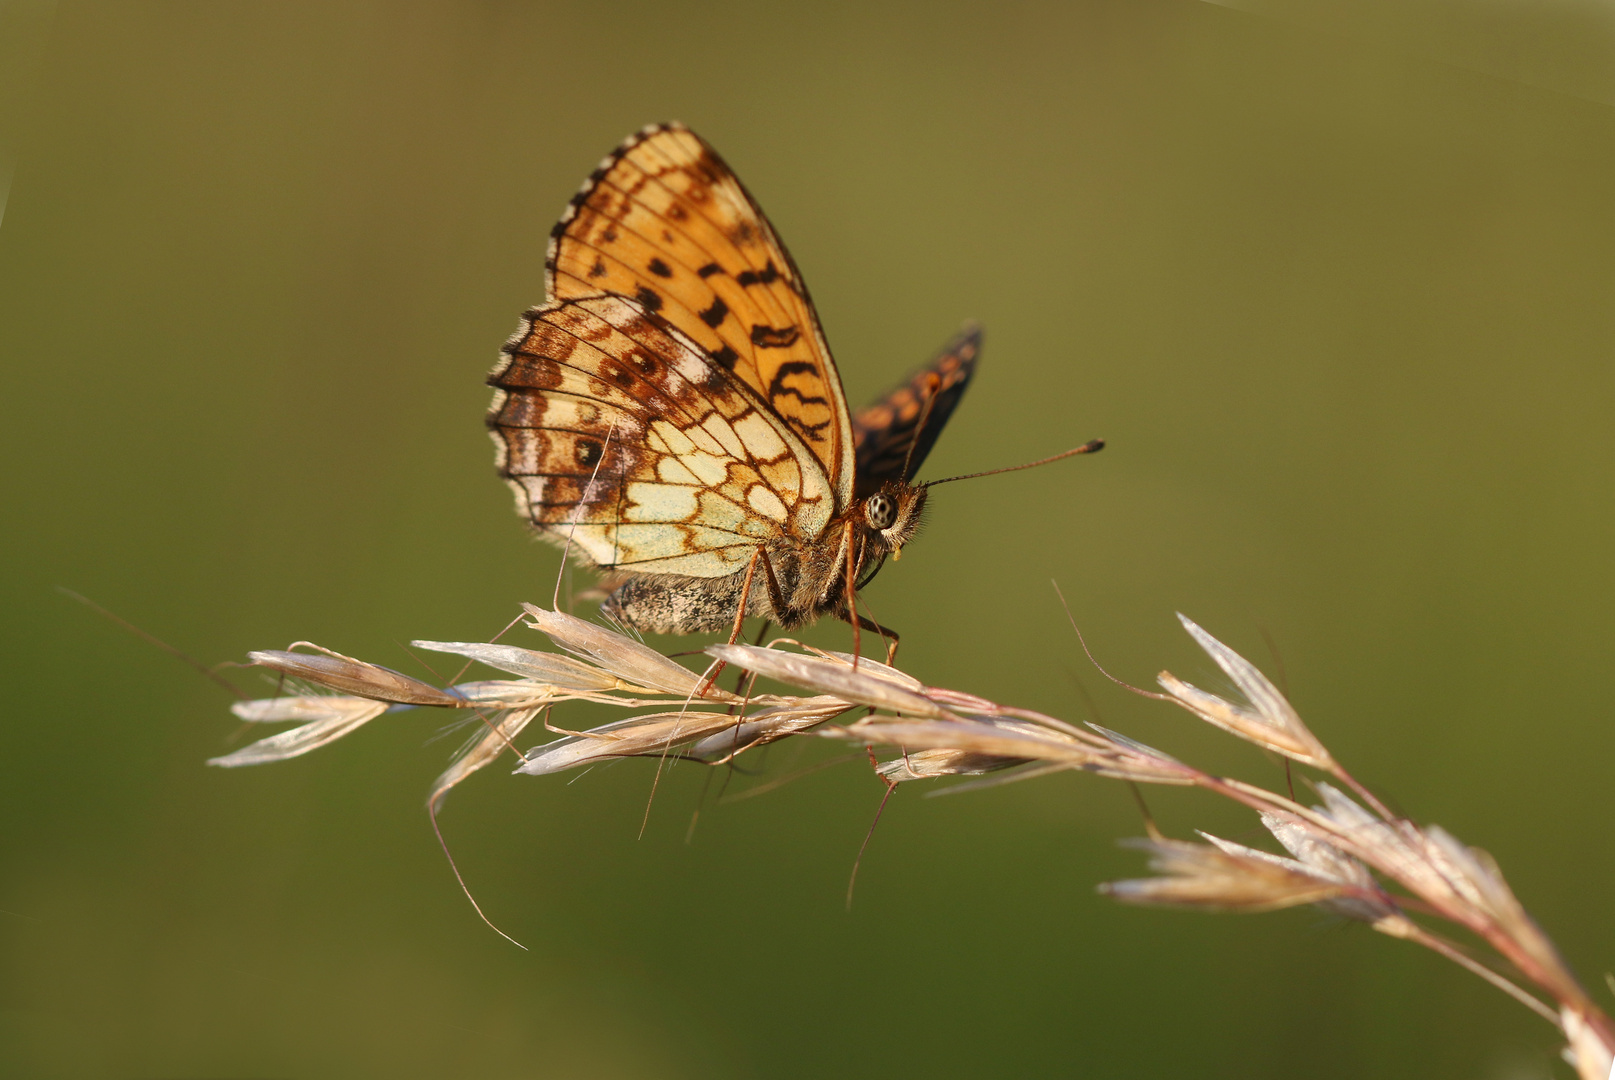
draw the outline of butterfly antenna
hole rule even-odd
[[[606,460],[610,442],[615,432],[616,421],[613,420],[602,446],[600,458],[596,463],[588,484],[570,517],[568,534],[563,549],[561,564],[552,598],[552,610],[559,610],[558,602],[563,577],[567,565],[566,561],[575,532],[584,511],[594,493],[594,485],[600,469]]]
[[[845,583],[847,604],[853,631],[854,642],[852,667],[856,672],[861,651],[861,631],[856,604],[856,569],[854,563],[856,541],[853,522],[849,520],[845,527],[843,542],[845,553],[846,578]]]
[[[976,478],[1028,469],[1044,465],[1073,456],[1098,452],[1106,445],[1104,439],[1094,439],[1080,446],[1052,456],[1019,465],[950,477],[925,483],[916,487],[927,488],[955,481]]]

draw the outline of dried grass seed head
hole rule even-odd
[[[1320,769],[1332,768],[1332,757],[1320,741],[1310,732],[1279,690],[1254,666],[1180,613],[1179,621],[1200,646],[1207,652],[1245,697],[1249,705],[1241,705],[1193,686],[1164,671],[1159,674],[1158,682],[1180,705],[1208,722],[1243,739]]]
[[[527,775],[549,775],[586,764],[625,757],[668,754],[681,745],[736,726],[737,718],[726,713],[679,710],[649,714],[614,722],[543,744],[528,751],[523,762],[514,772]]]
[[[1431,825],[1422,830],[1429,852],[1443,874],[1458,892],[1477,908],[1518,948],[1521,955],[1514,959],[1522,966],[1535,966],[1530,974],[1562,1001],[1590,1004],[1585,992],[1554,945],[1516,898],[1494,859],[1484,850],[1466,845],[1438,826]]]
[[[688,756],[709,763],[721,762],[750,748],[803,732],[847,712],[851,706],[841,699],[829,696],[793,699],[784,704],[772,705],[754,711],[728,729],[706,737],[692,744],[686,752]]]
[[[919,684],[905,675],[885,666],[861,661],[856,671],[849,661],[808,656],[755,646],[734,644],[712,646],[705,650],[709,655],[770,679],[810,690],[817,694],[834,696],[849,703],[883,709],[906,716],[936,719],[953,718],[953,714],[913,688]]]
[[[1421,832],[1409,822],[1388,822],[1379,818],[1330,784],[1319,781],[1315,786],[1324,803],[1313,810],[1336,831],[1332,840],[1350,853],[1431,902],[1462,901],[1461,895],[1428,858],[1428,842]]]
[[[1010,764],[1038,761],[1056,763],[1110,777],[1154,783],[1188,783],[1180,771],[1162,767],[1095,740],[1091,742],[1028,721],[998,718],[935,720],[908,720],[877,715],[842,728],[829,728],[821,734],[848,742],[896,746],[910,754],[931,750],[943,750],[969,756],[974,760],[995,759]]]
[[[413,646],[437,652],[463,656],[493,668],[561,689],[580,691],[605,691],[619,688],[622,684],[620,679],[592,665],[571,657],[500,644],[416,640],[411,642]]]
[[[875,768],[876,774],[893,783],[942,778],[952,776],[974,776],[985,775],[1028,763],[1031,759],[994,756],[953,749],[930,749],[901,755],[881,763]]]
[[[1286,815],[1264,812],[1261,816],[1262,823],[1295,859],[1320,875],[1361,891],[1355,896],[1345,896],[1322,902],[1321,906],[1345,918],[1375,924],[1398,913],[1388,899],[1380,899],[1384,895],[1368,866],[1319,837],[1308,825]]]
[[[568,614],[525,603],[523,607],[528,617],[528,625],[546,634],[561,648],[633,685],[665,693],[692,696],[701,685],[702,678],[658,652],[626,636]],[[732,695],[712,685],[703,696],[710,699],[728,701],[738,700]]]
[[[1576,1069],[1579,1080],[1606,1080],[1615,1073],[1615,1063],[1609,1047],[1583,1013],[1567,1006],[1560,1009],[1560,1025],[1569,1043],[1562,1052],[1563,1058]]]
[[[492,728],[483,727],[481,738],[475,739],[435,781],[427,801],[429,807],[437,804],[448,791],[477,771],[485,767],[511,748],[513,741],[538,714],[540,707],[509,709],[492,721]]]
[[[1358,887],[1338,880],[1299,861],[1267,853],[1202,833],[1206,844],[1155,838],[1122,842],[1150,853],[1150,867],[1163,876],[1106,883],[1098,891],[1123,902],[1142,905],[1179,907],[1213,911],[1262,912],[1338,899],[1352,894]]]
[[[456,707],[463,703],[455,695],[398,672],[324,650],[314,654],[275,650],[249,652],[248,657],[255,665],[269,668],[298,679],[345,693],[387,702],[418,705]]]
[[[387,701],[347,696],[298,696],[235,703],[231,710],[245,721],[263,723],[296,721],[299,725],[257,741],[229,754],[208,760],[208,764],[228,768],[282,761],[308,753],[350,733],[390,709]]]

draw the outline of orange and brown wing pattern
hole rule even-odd
[[[835,490],[794,429],[769,412],[698,344],[630,300],[608,295],[547,306],[529,314],[488,381],[497,388],[488,420],[498,452],[498,466],[517,496],[518,509],[558,543],[568,543],[596,565],[710,578],[736,573],[759,546],[782,537],[813,539],[823,532],[835,510]]]
[[[856,498],[864,498],[878,490],[885,481],[908,482],[914,477],[967,387],[979,354],[982,337],[980,326],[968,325],[930,362],[886,394],[853,415],[852,424],[856,446]]]
[[[680,124],[647,127],[602,162],[572,201],[552,235],[547,264],[548,302],[555,303],[613,294],[630,299],[692,341],[711,362],[726,371],[793,432],[829,477],[840,510],[851,499],[854,471],[852,429],[841,385],[806,288],[791,258],[758,207],[729,168],[705,142]]]

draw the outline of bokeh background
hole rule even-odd
[[[1551,1028],[1450,963],[1305,910],[1244,919],[1115,908],[1092,887],[1143,868],[1114,842],[1141,829],[1124,788],[1065,776],[937,801],[900,791],[871,847],[850,914],[841,893],[881,789],[864,768],[845,764],[743,802],[707,803],[686,844],[705,774],[675,768],[637,839],[654,769],[643,761],[547,780],[486,771],[448,800],[443,825],[484,907],[532,952],[518,952],[474,920],[430,834],[422,799],[459,737],[432,742],[442,716],[404,713],[297,762],[225,773],[202,765],[242,739],[219,688],[56,591],[71,587],[209,663],[304,638],[426,677],[402,641],[485,638],[552,587],[559,555],[528,538],[492,468],[482,379],[522,308],[539,300],[545,235],[598,157],[644,122],[679,117],[719,146],[769,212],[808,277],[853,400],[878,393],[973,316],[989,333],[979,377],[926,468],[931,477],[1027,460],[1102,434],[1104,455],[938,491],[928,532],[866,594],[919,677],[1080,720],[1093,716],[1184,757],[1260,781],[1282,783],[1274,763],[1178,712],[1105,686],[1084,659],[1049,584],[1055,578],[1106,664],[1139,684],[1162,668],[1215,683],[1172,616],[1181,609],[1286,680],[1303,715],[1342,758],[1408,812],[1490,850],[1598,995],[1615,959],[1612,650],[1615,418],[1615,21],[1606,5],[1405,2],[1218,5],[1180,0],[949,4],[16,3],[5,8],[4,167],[15,174],[0,227],[0,375],[4,381],[0,617],[7,703],[0,731],[0,1074],[33,1077],[1566,1077]],[[1252,838],[1246,813],[1178,792],[1151,795],[1164,828]],[[763,775],[786,776],[818,751],[776,748]],[[811,638],[845,648],[845,628],[825,625]]]

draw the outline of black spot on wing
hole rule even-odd
[[[769,260],[762,271],[745,270],[736,276],[736,281],[743,286],[748,286],[756,284],[771,284],[778,279],[780,275],[773,261]]]
[[[709,353],[711,360],[727,371],[733,372],[739,359],[738,355],[729,345],[724,345],[716,351]]]
[[[636,291],[635,298],[647,311],[656,312],[662,308],[663,302],[661,295],[654,290],[646,286],[641,286]]]
[[[796,343],[800,333],[799,328],[793,325],[782,328],[777,328],[761,324],[754,324],[751,329],[750,338],[753,344],[761,348],[783,348]],[[811,370],[814,365],[801,365]]]
[[[722,323],[729,313],[729,309],[721,297],[716,297],[710,307],[700,312],[700,317],[709,327],[716,328]]]
[[[698,276],[703,279],[722,272],[721,266],[714,262],[710,262],[697,269]]]
[[[665,262],[659,258],[652,258],[647,268],[653,274],[659,277],[668,278],[672,277],[672,272]]]
[[[805,361],[789,361],[779,366],[768,388],[768,396],[770,400],[786,395],[793,396],[805,404],[829,405],[827,399],[819,395],[805,395],[795,387],[787,385],[785,381],[790,375],[805,374],[817,375],[818,369],[815,364]],[[803,425],[815,430],[825,425]]]

